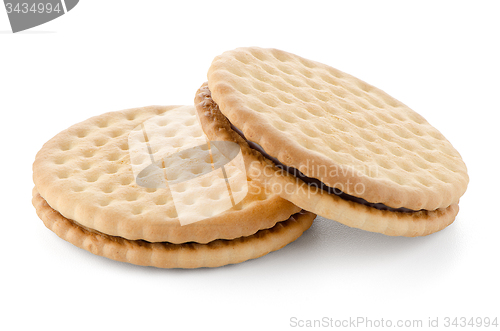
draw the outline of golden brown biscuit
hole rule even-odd
[[[330,67],[280,50],[251,47],[226,52],[215,58],[208,72],[208,86],[204,86],[198,91],[195,102],[203,127],[209,138],[237,142],[242,147],[248,175],[269,189],[305,209],[348,225],[387,234],[411,236],[428,234],[439,230],[452,223],[458,211],[458,201],[469,183],[466,168],[459,154],[443,136],[422,117],[400,102],[378,89],[354,77]]]
[[[95,254],[130,263],[167,268],[213,267],[240,262],[258,257],[280,248],[294,240],[311,225],[315,215],[301,210],[290,202],[271,192],[246,177],[243,164],[238,163],[240,154],[229,156],[234,150],[222,144],[210,143],[201,129],[193,106],[152,106],[107,113],[81,122],[58,134],[44,145],[37,155],[33,167],[34,190],[33,203],[46,226],[62,238]]]

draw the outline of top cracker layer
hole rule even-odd
[[[175,205],[173,199],[174,189],[172,184],[156,187],[138,186],[134,172],[138,173],[154,160],[160,160],[169,152],[188,149],[190,143],[206,143],[193,106],[152,106],[108,113],[88,119],[63,131],[48,141],[38,153],[33,166],[33,177],[37,190],[50,206],[64,216],[84,226],[112,236],[119,236],[131,240],[142,239],[153,242],[167,241],[173,243],[194,242],[205,243],[218,239],[231,239],[254,234],[259,230],[273,227],[278,222],[286,219],[291,215],[300,211],[298,207],[274,194],[270,194],[248,181],[248,193],[236,206],[219,213],[213,205],[222,198],[215,190],[206,191],[214,186],[214,182],[201,179],[194,184],[193,180],[183,182],[175,188],[181,196]],[[183,226],[179,224],[179,201],[194,212],[209,217],[201,221]],[[212,164],[218,162],[213,153],[213,160],[208,154],[205,161],[189,164],[190,158],[183,165],[183,174],[198,175],[205,167],[211,170]],[[151,154],[129,153],[145,146],[146,133]],[[199,201],[205,201],[211,208],[197,208]],[[177,152],[175,162],[180,161],[185,155]],[[137,137],[136,144],[132,143],[131,137]],[[130,155],[139,155],[132,159]],[[228,169],[228,181],[231,175]]]
[[[231,123],[242,131],[247,139],[260,145],[269,154],[288,166],[296,168],[309,177],[317,178],[329,186],[374,203],[381,203],[394,208],[404,207],[415,210],[445,208],[458,201],[465,191],[468,183],[467,169],[459,154],[440,132],[432,126],[421,116],[402,103],[376,88],[350,75],[328,66],[279,50],[250,47],[226,52],[214,59],[208,73],[208,84],[214,100]]]

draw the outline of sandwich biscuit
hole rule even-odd
[[[195,101],[203,129],[210,139],[235,142],[240,145],[249,177],[302,208],[353,227],[391,235],[413,236],[426,235],[442,229],[453,222],[458,212],[458,203],[468,184],[467,170],[459,154],[445,137],[421,116],[402,103],[377,88],[332,67],[279,50],[250,47],[226,52],[215,58],[208,72],[208,82],[199,89]]]
[[[33,203],[39,216],[48,228],[64,239],[95,254],[130,263],[167,268],[213,267],[239,262],[258,257],[280,248],[294,240],[311,225],[315,215],[307,212],[250,180],[238,168],[237,164],[225,156],[224,147],[207,141],[198,122],[193,106],[152,106],[108,113],[88,119],[63,131],[47,142],[38,153],[33,164]]]

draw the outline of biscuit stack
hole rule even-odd
[[[334,68],[280,50],[251,47],[228,51],[215,58],[208,71],[208,81],[196,92],[194,106],[145,107],[103,114],[75,125],[57,135],[44,145],[37,155],[33,167],[34,177],[33,204],[46,226],[62,238],[95,254],[130,263],[165,268],[215,267],[256,258],[278,249],[295,240],[310,227],[316,214],[349,226],[393,236],[422,236],[441,230],[453,222],[458,212],[458,203],[468,184],[467,170],[459,154],[440,132],[414,111],[377,88]]]

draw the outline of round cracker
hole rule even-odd
[[[212,100],[206,82],[198,91],[195,98],[195,102],[202,126],[208,137],[213,140],[231,141],[239,144],[243,154],[248,175],[271,191],[294,203],[301,208],[329,219],[335,220],[348,226],[393,236],[405,236],[410,237],[427,235],[439,231],[453,223],[459,209],[458,204],[453,204],[446,208],[441,208],[431,211],[424,210],[410,213],[381,210],[354,202],[345,200],[334,194],[330,194],[320,189],[316,186],[310,186],[298,178],[279,168],[270,160],[266,158],[259,152],[249,146],[248,142],[232,129],[229,121],[221,112],[217,104]]]
[[[267,192],[253,182],[248,182],[248,193],[242,201],[230,209],[197,222],[181,226],[170,190],[167,185],[163,188],[149,188],[137,185],[132,167],[142,164],[132,164],[129,154],[129,138],[135,128],[139,128],[150,119],[160,118],[155,125],[159,142],[156,147],[151,145],[153,157],[165,155],[165,149],[180,146],[185,148],[189,137],[195,138],[194,142],[207,142],[192,106],[151,106],[108,113],[88,119],[63,131],[47,142],[37,154],[33,167],[33,179],[40,194],[54,210],[84,226],[112,236],[118,236],[132,240],[142,239],[152,242],[167,241],[173,243],[193,242],[204,243],[219,239],[232,239],[251,235],[262,229],[271,228],[277,223],[300,211],[298,207],[274,194]],[[205,197],[200,187],[188,186],[186,192],[190,194],[194,204],[199,199],[211,198],[214,204],[219,197]],[[160,139],[169,134],[174,141]],[[198,212],[214,212],[210,208],[206,208]],[[163,127],[162,121],[168,125]]]
[[[412,210],[445,208],[456,203],[466,190],[468,177],[465,165],[459,154],[444,136],[421,116],[399,101],[373,86],[327,65],[316,62],[279,50],[251,47],[237,49],[226,52],[214,59],[208,72],[208,83],[213,99],[219,106],[221,111],[235,127],[241,130],[247,139],[261,146],[271,156],[277,158],[280,162],[345,193],[362,198],[372,203],[381,203],[394,208],[404,207]]]
[[[252,235],[231,240],[224,240],[220,239],[204,244],[194,243],[174,244],[165,242],[153,243],[140,240],[128,240],[120,237],[110,236],[84,227],[65,217],[50,207],[34,188],[33,193],[33,203],[39,216],[47,227],[61,238],[96,255],[103,256],[117,261],[126,262],[138,265],[162,268],[188,268],[217,267],[225,265],[238,263],[257,258],[279,249],[294,241],[305,231],[310,227],[315,217],[312,213],[303,211],[293,215],[287,220],[276,223],[272,228],[259,231]]]

